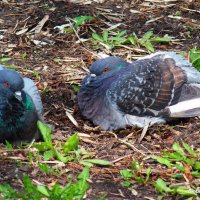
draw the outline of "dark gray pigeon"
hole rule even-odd
[[[11,69],[7,69],[0,65],[0,142],[4,142],[6,140],[12,143],[29,142],[33,139],[39,139],[39,133],[37,129],[37,121],[42,119],[43,108],[40,96],[38,92],[37,88],[32,80],[28,78],[22,78],[17,71]]]
[[[176,54],[175,52],[158,52],[142,58],[129,64],[121,59],[114,57],[110,57],[98,60],[91,65],[90,70],[91,74],[85,77],[82,82],[82,86],[78,94],[78,104],[82,114],[96,125],[100,126],[102,130],[113,130],[126,127],[128,125],[140,127],[144,127],[147,125],[159,124],[175,118],[179,118],[192,117],[200,115],[200,73],[187,61],[181,56]]]

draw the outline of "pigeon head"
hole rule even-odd
[[[122,59],[122,58],[111,56],[112,57],[103,58],[105,59],[100,59],[94,62],[90,67],[90,72],[91,74],[95,74],[97,76],[101,75],[106,72],[114,71],[119,70],[129,65],[130,64]]]
[[[13,92],[20,91],[22,90],[24,86],[24,82],[22,77],[14,70],[10,69],[6,69],[4,70],[0,70],[0,84],[1,88],[5,88],[9,89]]]
[[[6,112],[12,111],[13,107],[11,103],[11,102],[16,101],[22,101],[22,96],[21,92],[24,86],[24,83],[22,78],[15,70],[8,69],[4,70],[0,70],[0,108],[1,112],[7,111]]]

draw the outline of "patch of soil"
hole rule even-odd
[[[141,0],[137,1],[107,1],[102,4],[94,3],[88,5],[82,3],[78,4],[74,4],[68,1],[63,1],[59,0],[53,1],[46,1],[42,0],[36,1],[16,1],[14,0],[7,3],[0,2],[0,22],[1,26],[0,35],[0,52],[6,56],[12,58],[11,64],[18,66],[17,70],[24,75],[33,79],[42,93],[42,98],[45,110],[44,117],[47,122],[55,127],[54,130],[55,140],[64,140],[76,131],[90,135],[88,140],[81,140],[80,145],[88,151],[94,153],[95,158],[104,159],[112,161],[116,161],[114,166],[105,168],[95,167],[91,167],[91,188],[88,192],[87,199],[97,199],[97,197],[105,194],[107,199],[136,199],[155,198],[159,195],[152,186],[141,186],[134,188],[136,192],[135,194],[120,184],[122,182],[119,172],[122,169],[127,169],[133,160],[142,160],[145,155],[169,149],[174,141],[184,141],[196,147],[200,146],[200,138],[199,133],[200,125],[199,118],[185,120],[173,122],[171,124],[151,127],[142,141],[138,144],[138,139],[142,131],[141,129],[130,128],[112,133],[106,132],[102,132],[94,128],[92,124],[81,116],[77,110],[76,97],[76,93],[72,87],[73,84],[79,84],[82,79],[87,73],[87,68],[96,58],[91,43],[79,43],[77,37],[74,33],[68,34],[62,34],[54,27],[64,24],[69,23],[65,17],[72,18],[83,15],[91,15],[97,18],[95,22],[82,26],[79,31],[79,37],[87,39],[91,36],[92,30],[100,32],[102,28],[107,28],[112,24],[120,23],[119,28],[122,30],[126,30],[130,33],[135,32],[138,36],[142,36],[147,31],[152,30],[159,37],[168,36],[173,37],[177,40],[168,44],[159,44],[155,45],[155,49],[166,50],[188,51],[191,48],[195,47],[200,48],[200,36],[199,32],[200,26],[200,13],[193,10],[200,10],[199,1],[180,1],[165,3],[155,3]],[[1,159],[0,174],[0,183],[9,183],[18,189],[22,185],[20,181],[23,173],[28,174],[31,178],[48,185],[56,180],[63,184],[67,183],[67,174],[61,176],[57,175],[53,176],[45,176],[40,172],[24,164],[21,168],[10,158],[13,156],[20,158],[21,151],[15,151],[9,152]],[[124,58],[133,58],[140,53],[120,48],[116,48],[108,54],[118,55]],[[68,163],[63,167],[69,169],[72,173],[77,173],[82,170],[82,166],[78,164]],[[49,18],[43,27],[41,32],[35,33],[35,28],[45,15],[49,15]],[[76,127],[69,118],[66,112],[70,112],[74,116],[80,127]],[[95,52],[101,52],[102,48],[97,48]],[[131,145],[121,142],[125,140]],[[2,152],[6,151],[2,145]],[[27,156],[26,153],[23,158]]]

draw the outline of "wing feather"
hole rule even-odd
[[[108,95],[111,100],[115,102],[122,112],[123,112],[140,116],[150,115],[154,116],[161,110],[170,105],[177,103],[180,96],[183,84],[187,82],[187,78],[185,73],[180,67],[176,66],[176,62],[171,58],[166,58],[162,55],[157,55],[153,57],[136,61],[129,65],[129,67],[120,71],[121,77],[117,79],[110,87]],[[126,71],[129,70],[129,72]]]
[[[24,82],[24,88],[23,90],[29,95],[30,95],[35,105],[36,109],[37,112],[39,117],[41,118],[43,113],[43,107],[40,95],[39,94],[38,90],[34,83],[31,79],[27,78],[23,78]]]

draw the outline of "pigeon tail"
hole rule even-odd
[[[191,117],[200,116],[200,98],[195,98],[197,99],[193,99],[180,102],[172,106],[167,107],[166,110],[170,118],[186,118]]]
[[[187,61],[184,57],[180,55],[175,52],[159,51],[158,52],[142,57],[137,60],[150,59],[155,56],[160,55],[164,55],[164,59],[166,58],[170,58],[175,59],[173,60],[177,63],[175,64],[180,67],[185,66],[192,66],[190,62]]]
[[[168,118],[184,118],[191,117],[200,116],[200,84],[186,84],[184,85],[183,85],[179,101],[177,104],[173,105],[170,106],[165,109],[163,111],[168,113],[166,114]]]
[[[183,85],[179,99],[179,102],[188,100],[193,99],[200,98],[200,84],[187,84]]]

